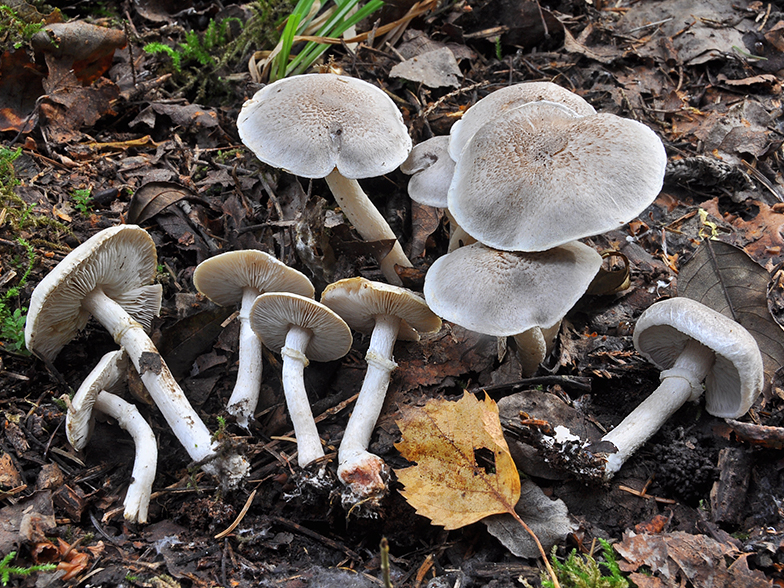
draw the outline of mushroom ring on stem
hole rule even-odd
[[[349,492],[344,498],[344,504],[352,504],[366,500],[374,501],[386,494],[386,467],[382,459],[368,451],[371,436],[382,409],[392,370],[397,367],[393,359],[393,349],[396,339],[419,341],[419,332],[426,333],[440,330],[441,320],[429,308],[421,297],[404,288],[358,278],[349,278],[327,285],[322,294],[321,301],[340,315],[353,329],[371,336],[369,347],[366,355],[367,371],[357,400],[339,448],[338,476]]]
[[[106,353],[76,392],[67,411],[66,428],[68,440],[77,451],[81,451],[87,443],[92,432],[94,421],[94,409],[116,420],[120,426],[132,436],[135,446],[135,458],[130,485],[127,490],[124,502],[124,518],[132,522],[146,523],[152,487],[157,469],[157,443],[151,428],[141,415],[136,407],[113,393],[125,383],[128,366],[127,356],[123,350]]]
[[[247,473],[248,461],[236,454],[218,455],[217,444],[213,444],[210,432],[193,408],[145,331],[160,308],[161,286],[153,283],[157,265],[157,256],[153,240],[142,228],[132,225],[121,225],[101,231],[73,250],[38,284],[32,295],[25,330],[26,345],[30,351],[49,361],[85,326],[90,316],[94,317],[126,351],[146,389],[180,442],[194,461],[201,463],[204,470],[217,476],[224,485],[235,486]]]
[[[762,390],[764,379],[762,358],[754,337],[737,322],[692,299],[680,297],[657,302],[650,307],[638,318],[633,337],[635,348],[661,370],[661,385],[615,428],[603,437],[601,441],[609,441],[619,450],[607,456],[605,479],[611,478],[629,457],[643,444],[688,400],[697,400],[702,393],[704,380],[707,413],[722,418],[737,418],[748,411]]]
[[[359,185],[357,179],[381,176],[396,169],[407,157],[412,144],[399,109],[382,90],[363,80],[329,73],[300,75],[279,80],[264,87],[242,106],[237,125],[241,139],[262,162],[305,178],[324,178],[342,210],[365,241],[391,240],[394,248],[379,262],[386,279],[393,283],[402,283],[393,266],[411,267],[410,263],[387,222]]]
[[[333,361],[346,355],[351,347],[353,339],[348,325],[334,312],[322,304],[306,297],[288,293],[267,293],[259,296],[253,304],[250,314],[250,324],[265,346],[283,356],[282,381],[287,406],[297,440],[298,464],[303,468],[325,456],[304,384],[304,369],[311,360],[324,362]]]
[[[286,265],[269,254],[256,250],[242,250],[219,254],[199,264],[193,274],[193,282],[198,291],[217,304],[223,306],[240,304],[239,365],[237,379],[226,410],[237,418],[237,424],[247,430],[255,411],[259,396],[262,379],[262,355],[261,342],[251,328],[249,320],[250,309],[257,296],[265,292],[290,292],[313,298],[315,289],[309,279],[302,273]]]
[[[430,267],[425,277],[424,295],[431,309],[442,318],[473,331],[498,337],[512,336],[516,339],[518,356],[525,376],[532,375],[551,350],[562,319],[585,292],[601,266],[602,256],[588,246],[578,242],[572,242],[541,252],[513,252],[499,251],[477,243],[460,248],[441,257]]]

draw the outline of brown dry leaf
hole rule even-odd
[[[430,401],[424,407],[403,409],[403,417],[398,423],[403,439],[396,447],[405,458],[417,464],[394,472],[405,488],[401,493],[417,512],[449,530],[474,523],[489,515],[513,511],[520,495],[520,479],[503,434],[497,407],[494,401],[487,396],[482,402],[472,395],[465,393],[457,403],[438,398]]]
[[[36,120],[27,120],[34,111],[37,98],[43,93],[43,87],[41,81],[41,73],[29,57],[24,49],[13,51],[6,51],[0,55],[0,132],[13,131],[19,131],[26,127],[29,131],[35,126]]]
[[[745,327],[755,338],[762,354],[767,387],[777,369],[784,364],[784,344],[782,340],[782,329],[775,321],[769,311],[766,292],[770,278],[768,272],[756,263],[741,249],[720,241],[705,241],[695,253],[691,260],[681,268],[678,283],[679,295],[691,298],[735,320]]]
[[[632,574],[632,578],[638,585],[676,587],[684,585],[688,582],[695,586],[712,586],[716,588],[767,588],[772,585],[771,581],[766,579],[762,572],[749,570],[745,560],[747,554],[740,554],[735,546],[721,543],[705,535],[694,535],[679,531],[658,535],[638,534],[628,530],[620,543],[614,545],[615,549],[627,561],[619,561],[619,567],[626,572],[635,572],[642,566],[647,566],[658,581],[638,583],[638,574]],[[736,559],[731,565],[727,565],[728,558]],[[641,581],[643,576],[639,574]]]
[[[194,193],[186,187],[176,182],[153,181],[142,185],[134,194],[129,205],[128,216],[128,222],[132,224],[142,224],[156,215],[171,205],[184,199],[194,198]]]

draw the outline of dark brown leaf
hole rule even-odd
[[[173,182],[150,182],[143,185],[136,191],[131,200],[128,213],[128,224],[141,224],[150,219],[172,204],[187,198],[193,198],[195,194],[183,185]]]
[[[722,242],[706,240],[697,250],[691,260],[681,267],[678,283],[679,295],[694,299],[740,323],[754,336],[762,353],[767,387],[776,371],[784,362],[784,344],[782,340],[782,329],[775,321],[769,311],[766,294],[769,280],[768,272],[752,260],[743,250]]]
[[[6,51],[0,57],[0,132],[22,130],[28,117],[34,110],[37,98],[43,94],[42,75],[36,68],[24,49],[12,51]],[[27,121],[27,130],[32,130],[35,125],[35,120]]]

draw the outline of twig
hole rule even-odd
[[[223,531],[219,533],[214,536],[215,539],[222,539],[230,534],[239,524],[243,519],[247,513],[252,502],[255,497],[257,491],[255,488],[251,493],[242,509],[234,521]]]
[[[271,515],[267,517],[270,521],[275,522],[301,534],[321,542],[334,549],[344,553],[354,561],[359,563],[363,561],[360,555],[346,546],[341,544],[299,524],[279,516]]]

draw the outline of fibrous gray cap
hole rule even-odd
[[[455,165],[448,152],[449,136],[437,136],[415,145],[407,159],[401,164],[400,169],[403,173],[412,176],[408,184],[408,193],[412,200],[425,205],[440,208],[446,208],[448,191],[453,177]]]
[[[510,110],[531,102],[546,101],[560,104],[572,110],[576,115],[583,116],[595,114],[595,109],[580,96],[556,84],[549,82],[524,82],[497,90],[478,101],[466,111],[462,118],[457,121],[452,127],[450,133],[449,153],[454,161],[458,161],[462,150],[474,134],[484,125]]]
[[[570,241],[615,229],[635,218],[656,198],[662,186],[667,158],[661,141],[652,130],[641,123],[606,113],[579,117],[564,106],[548,102],[533,102],[512,110],[480,128],[462,151],[448,195],[448,207],[458,224],[470,235],[490,247],[511,251],[542,251]]]
[[[256,250],[241,250],[219,254],[199,264],[193,274],[193,282],[198,291],[217,304],[223,306],[229,306],[241,302],[244,288],[251,287],[260,293],[269,292],[290,292],[313,298],[314,294],[314,286],[304,274],[288,266],[274,257],[264,252]]]
[[[51,362],[63,347],[87,324],[90,314],[81,307],[83,297],[97,288],[101,289],[145,328],[149,328],[152,318],[159,313],[162,293],[160,284],[153,284],[157,267],[157,256],[154,242],[144,229],[134,225],[122,225],[102,230],[69,253],[36,287],[31,298],[25,329],[26,348]]]
[[[288,332],[292,325],[310,330],[312,335],[305,352],[309,359],[323,362],[336,360],[347,354],[351,347],[353,339],[349,328],[342,318],[326,306],[307,297],[289,293],[270,293],[261,294],[255,301],[251,310],[250,319],[252,329],[268,348],[278,353],[284,347]]]
[[[761,392],[764,382],[764,373],[761,355],[754,337],[737,322],[692,299],[679,297],[658,302],[647,309],[638,319],[633,336],[634,346],[640,353],[662,370],[670,369],[689,340],[695,340],[715,352],[715,361],[705,380],[706,410],[712,415],[724,418],[736,418],[746,413]]]
[[[356,78],[327,73],[301,75],[279,80],[261,89],[243,105],[237,123],[241,139],[261,161],[299,176],[310,178],[324,178],[335,169],[346,178],[355,179],[379,176],[394,170],[405,160],[411,148],[411,141],[399,110],[391,99],[379,88]]]
[[[441,328],[441,320],[428,306],[426,302],[417,294],[405,288],[356,277],[344,279],[328,285],[324,290],[321,298],[322,302],[336,312],[354,329],[365,334],[372,334],[376,323],[376,317],[382,315],[390,315],[401,319],[397,339],[419,341],[419,333],[427,333],[437,331]]]
[[[478,243],[460,248],[439,258],[429,269],[425,278],[424,293],[427,303],[434,312],[443,318],[470,330],[498,337],[516,335],[534,327],[548,328],[557,324],[585,292],[602,263],[601,256],[591,248],[579,242],[573,242],[542,252],[526,253],[495,250]]]

